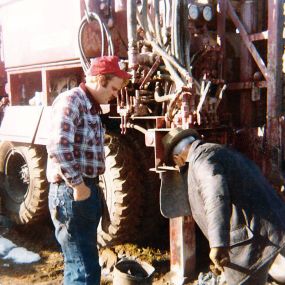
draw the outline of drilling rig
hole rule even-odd
[[[58,94],[79,84],[84,78],[84,73],[90,66],[90,59],[103,55],[116,55],[120,57],[120,65],[132,75],[130,82],[120,93],[116,102],[102,106],[105,126],[107,131],[105,147],[106,155],[106,172],[100,178],[111,216],[111,224],[108,232],[99,231],[98,240],[101,245],[108,245],[126,241],[131,237],[154,232],[155,225],[154,220],[160,220],[159,203],[159,176],[172,168],[162,162],[164,153],[161,138],[173,127],[194,128],[205,140],[228,145],[239,150],[256,162],[281,196],[284,190],[285,157],[284,150],[285,118],[284,71],[282,67],[284,48],[284,1],[256,0],[81,0],[6,0],[0,7],[1,58],[0,69],[0,96],[6,99],[1,108],[0,147],[0,162],[2,206],[6,214],[16,222],[27,226],[46,217],[48,184],[45,177],[46,155],[45,145],[47,140],[50,111],[50,105]],[[186,275],[193,270],[195,262],[195,240],[194,223],[191,217],[170,217],[170,233],[171,267],[182,275]],[[185,255],[181,256],[181,249],[188,248]]]

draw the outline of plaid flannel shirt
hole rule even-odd
[[[83,180],[83,176],[92,178],[104,173],[105,169],[104,136],[105,131],[102,125],[98,108],[99,105],[93,101],[83,83],[78,87],[74,88],[59,95],[55,100],[52,107],[51,126],[50,135],[47,146],[48,156],[47,177],[49,182],[58,182],[63,179],[68,183],[72,185],[80,184]]]

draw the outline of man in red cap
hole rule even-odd
[[[51,217],[55,227],[55,235],[62,248],[64,259],[64,285],[81,284],[99,285],[101,272],[98,255],[96,237],[98,224],[101,217],[102,200],[98,186],[98,176],[104,173],[105,167],[104,140],[104,130],[100,117],[101,111],[100,104],[104,104],[117,97],[118,91],[129,81],[130,75],[119,67],[118,56],[105,56],[93,59],[90,68],[86,74],[86,83],[82,83],[77,87],[62,93],[56,98],[52,106],[51,127],[50,135],[47,147],[48,157],[47,178],[50,183],[49,200],[49,206]]]

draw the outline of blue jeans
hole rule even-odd
[[[64,257],[64,285],[100,285],[101,269],[99,263],[97,244],[97,228],[101,215],[101,204],[100,195],[95,182],[84,183],[91,189],[91,196],[87,199],[83,201],[74,201],[73,196],[73,190],[63,182],[59,184],[53,183],[50,184],[49,199],[49,208],[52,220],[55,227],[55,236],[61,247]]]

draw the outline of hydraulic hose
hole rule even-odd
[[[188,10],[184,9],[184,7],[187,7],[187,0],[183,0],[183,7],[181,11],[182,14],[181,17],[183,20],[182,30],[181,33],[183,35],[183,39],[184,50],[183,52],[184,56],[184,60],[186,68],[190,75],[192,76],[191,66],[190,49],[190,38],[188,22]]]
[[[184,84],[184,83],[171,64],[170,61],[171,60],[173,61],[174,59],[155,43],[154,42],[148,32],[146,32],[147,41],[146,42],[152,46],[154,50],[156,50],[157,53],[162,56],[164,62],[174,82],[180,86],[183,86]],[[137,12],[137,19],[140,25],[143,27],[141,16]]]
[[[138,52],[137,47],[137,27],[136,16],[137,6],[136,1],[128,0],[127,3],[127,25],[128,45],[128,51],[129,67],[134,68],[137,64],[137,60],[138,62],[137,56]]]
[[[80,60],[84,71],[85,73],[90,67],[90,63],[85,54],[84,51],[82,43],[82,39],[84,27],[90,22],[96,20],[98,23],[100,28],[101,38],[101,56],[105,55],[104,54],[105,48],[105,36],[107,40],[108,51],[108,55],[113,55],[114,53],[114,49],[112,40],[109,32],[106,26],[103,22],[99,16],[99,15],[94,12],[86,12],[85,16],[82,19],[79,27],[78,38],[78,44],[80,56]]]
[[[159,5],[159,1],[154,1],[155,20],[155,33],[156,39],[159,45],[162,46],[163,46],[162,42],[161,33],[160,22],[159,24],[160,20],[160,16]]]
[[[181,18],[181,0],[174,0],[172,3],[172,23],[173,23],[171,27],[171,52],[172,54],[180,64],[184,66],[184,61],[182,56],[183,52],[181,44],[181,20],[183,23],[183,18]]]

